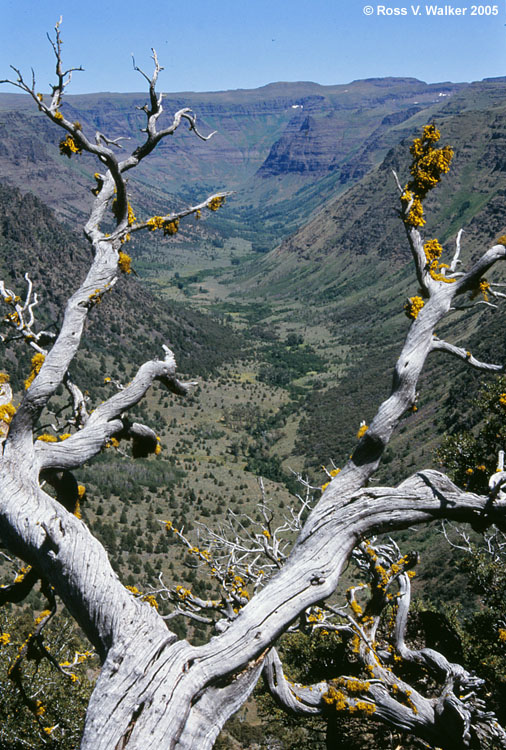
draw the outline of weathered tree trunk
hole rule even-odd
[[[35,568],[61,598],[100,655],[104,664],[88,709],[81,750],[210,749],[225,722],[249,696],[277,639],[305,610],[332,595],[354,548],[366,536],[444,517],[478,524],[504,524],[506,500],[459,491],[444,475],[431,471],[415,474],[396,488],[365,488],[398,422],[415,403],[418,378],[430,352],[444,350],[481,369],[498,370],[498,366],[479,363],[467,352],[437,339],[433,333],[460,294],[476,288],[485,272],[506,256],[506,246],[494,245],[465,275],[436,273],[412,217],[417,196],[415,187],[402,191],[403,217],[425,301],[417,297],[416,313],[395,369],[391,395],[383,404],[346,465],[330,483],[305,524],[294,547],[281,569],[203,646],[196,647],[176,638],[156,611],[125,588],[112,569],[105,551],[83,522],[42,488],[42,477],[77,467],[97,455],[112,437],[143,439],[155,446],[157,437],[147,427],[131,425],[124,415],[156,381],[178,394],[185,394],[190,386],[176,379],[174,357],[166,346],[164,359],[144,363],[130,384],[88,414],[79,388],[71,383],[67,371],[78,349],[88,312],[115,284],[119,268],[128,268],[122,248],[131,233],[148,228],[174,232],[181,217],[220,205],[225,194],[220,193],[187,210],[137,222],[128,203],[125,176],[185,119],[196,134],[196,118],[187,108],[177,112],[171,125],[160,131],[156,126],[162,111],[162,97],[154,92],[160,67],[154,53],[155,71],[149,82],[149,103],[146,107],[146,141],[120,162],[112,148],[117,144],[98,132],[92,140],[60,113],[61,98],[68,81],[61,65],[59,24],[56,30],[57,81],[49,105],[19,75],[14,84],[33,97],[40,110],[57,126],[63,128],[74,149],[96,155],[105,174],[96,174],[95,200],[85,229],[93,254],[87,277],[68,301],[61,329],[49,352],[42,347],[43,338],[34,328],[31,284],[24,304],[1,283],[0,293],[11,308],[10,324],[34,351],[33,377],[3,441],[0,462],[0,535],[10,550]],[[418,714],[392,700],[381,685],[370,689],[379,713],[392,724],[447,748],[446,715],[421,703]],[[45,442],[35,439],[39,415],[62,383],[72,396],[74,430],[63,442]],[[111,210],[116,223],[110,235],[103,232],[100,226]],[[434,157],[432,132],[422,152]]]

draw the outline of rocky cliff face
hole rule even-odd
[[[265,198],[265,179],[291,177],[289,195],[308,182],[313,182],[340,168],[343,183],[361,174],[355,163],[365,149],[375,152],[375,141],[372,134],[388,130],[420,108],[431,107],[443,87],[448,96],[461,89],[458,85],[430,86],[412,79],[376,79],[337,86],[322,86],[307,82],[271,84],[258,89],[220,92],[167,94],[165,98],[166,121],[179,109],[188,105],[197,113],[202,131],[218,130],[211,142],[202,143],[182,127],[173,138],[166,139],[143,167],[143,186],[168,195],[190,188],[232,188],[238,191],[237,202],[254,204]],[[30,99],[22,95],[1,93],[0,98],[0,175],[21,187],[42,195],[59,213],[66,212],[62,202],[67,201],[77,209],[96,166],[87,155],[68,161],[57,153],[61,132],[39,114]],[[112,138],[128,136],[125,148],[132,148],[140,139],[145,115],[138,109],[147,101],[144,94],[105,94],[66,96],[63,107],[71,119],[78,119],[91,135],[97,130]],[[59,183],[51,194],[46,192],[45,177],[49,171],[57,175]],[[281,183],[274,191],[269,186],[271,202],[287,195]],[[77,199],[73,200],[70,193],[78,191]],[[366,168],[375,160],[373,155]]]
[[[218,131],[209,142],[201,142],[182,125],[173,137],[165,139],[129,182],[130,198],[138,216],[165,212],[220,188],[235,190],[213,231],[250,240],[265,252],[306,222],[323,205],[352,186],[380,164],[390,148],[433,116],[449,115],[503,101],[505,85],[498,80],[472,84],[426,84],[411,78],[368,79],[337,86],[321,86],[312,82],[276,83],[258,89],[217,92],[165,94],[165,122],[170,122],[175,111],[189,105],[197,114],[202,132]],[[1,93],[0,98],[0,180],[37,194],[65,219],[80,220],[91,201],[90,187],[94,185],[95,160],[86,154],[69,160],[59,154],[60,130],[42,117],[28,96]],[[63,106],[70,118],[79,120],[91,137],[98,130],[112,138],[126,135],[125,149],[132,149],[140,140],[145,114],[138,109],[146,102],[145,94],[103,94],[66,97]],[[503,166],[504,156],[500,149],[486,157]],[[178,239],[184,241],[186,228]]]
[[[358,81],[343,87],[331,87],[324,95],[301,98],[293,108],[295,113],[282,135],[273,145],[267,158],[256,174],[264,178],[293,173],[316,179],[320,178],[337,169],[341,169],[341,182],[345,183],[366,173],[375,161],[374,154],[376,148],[381,148],[378,137],[411,117],[421,110],[440,102],[442,98],[451,96],[463,88],[458,85],[427,85],[413,79],[374,79],[367,81]],[[365,164],[360,169],[359,164],[365,160]]]
[[[398,196],[391,170],[397,171],[401,182],[409,176],[409,145],[412,139],[412,123],[410,119],[409,130],[396,130],[399,140],[405,135],[404,142],[389,151],[380,165],[342,195],[331,201],[310,221],[289,237],[262,261],[253,280],[255,290],[279,291],[280,296],[298,294],[311,298],[339,296],[341,286],[353,286],[364,272],[364,267],[374,268],[378,274],[391,273],[405,265],[410,259],[404,231],[397,215]],[[451,144],[455,153],[450,174],[444,177],[442,186],[426,199],[427,224],[423,229],[426,237],[437,237],[448,244],[448,256],[452,250],[455,236],[460,228],[466,228],[462,240],[463,252],[469,255],[483,250],[505,232],[506,174],[504,155],[506,151],[506,105],[496,106],[496,97],[484,108],[481,91],[471,91],[456,113],[454,103],[439,111],[437,121],[442,134],[442,142]],[[368,147],[364,147],[357,165],[365,163]],[[506,97],[506,84],[497,81],[495,94],[500,88]],[[378,132],[378,142],[385,144],[387,137]],[[419,126],[424,125],[423,112],[418,114]]]

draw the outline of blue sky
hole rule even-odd
[[[311,80],[323,84],[342,83],[365,77],[409,76],[428,81],[468,81],[506,74],[506,0],[477,8],[497,8],[497,15],[471,15],[473,5],[462,3],[448,7],[468,10],[459,15],[427,15],[427,3],[404,4],[395,0],[369,4],[370,0],[263,0],[194,0],[184,4],[179,0],[152,0],[145,4],[137,0],[92,0],[71,4],[53,0],[2,0],[0,38],[0,78],[9,77],[9,63],[22,68],[29,77],[32,66],[37,74],[37,89],[47,92],[52,76],[52,52],[45,36],[61,14],[63,18],[64,60],[67,65],[82,65],[86,72],[75,74],[70,93],[143,90],[142,81],[132,68],[131,52],[140,66],[150,70],[150,47],[155,47],[165,68],[160,88],[167,91],[202,91],[257,87],[275,81]]]

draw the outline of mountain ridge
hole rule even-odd
[[[182,92],[164,94],[164,101],[167,113],[190,105],[196,112],[203,132],[218,131],[210,142],[203,144],[181,128],[172,139],[165,139],[150,160],[142,168],[144,186],[160,196],[160,203],[173,201],[176,193],[182,192],[183,197],[198,186],[212,190],[227,188],[237,191],[234,200],[236,206],[252,205],[255,211],[266,202],[285,200],[307,184],[307,174],[312,183],[326,173],[325,166],[335,160],[336,145],[341,140],[344,160],[377,126],[391,127],[388,118],[412,106],[431,107],[436,103],[442,85],[450,95],[458,92],[468,84],[426,84],[417,80],[392,78],[371,82],[358,81],[348,84],[325,85],[309,82],[274,82],[258,88],[219,92]],[[66,219],[75,219],[83,202],[89,202],[88,193],[96,165],[84,157],[63,162],[58,152],[59,128],[44,120],[27,94],[0,93],[0,175],[14,185],[44,196],[44,200]],[[113,93],[105,94],[66,95],[62,107],[71,120],[79,119],[85,132],[103,131],[111,138],[128,135],[133,146],[139,141],[145,113],[136,110],[146,102],[147,94]],[[297,149],[297,127],[299,110],[313,114],[312,127],[319,136],[320,146],[313,161],[315,168],[310,170],[289,169],[295,179],[280,186],[277,177],[286,173],[278,167],[272,171],[272,158],[263,173],[257,174],[277,142],[279,152],[291,154]],[[48,191],[43,176],[49,169],[57,179],[56,187]],[[349,169],[340,177],[345,184],[356,179],[359,174]],[[57,184],[71,182],[75,198]],[[142,191],[136,191],[132,180],[133,198],[143,203]],[[331,123],[324,120],[330,113],[334,119]],[[165,168],[170,158],[170,170]]]

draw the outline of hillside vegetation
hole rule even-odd
[[[215,527],[225,522],[229,508],[259,522],[257,475],[264,476],[277,518],[286,513],[297,485],[292,470],[307,473],[316,488],[326,480],[320,466],[340,465],[351,452],[361,420],[367,421],[390,387],[391,369],[408,322],[403,312],[404,298],[417,292],[398,213],[398,196],[391,170],[404,182],[408,175],[408,142],[417,128],[434,114],[445,141],[455,147],[454,165],[437,197],[426,200],[427,236],[439,237],[450,257],[458,229],[463,228],[462,254],[469,259],[505,233],[506,163],[506,81],[444,87],[402,79],[350,83],[349,88],[281,83],[258,91],[169,96],[175,107],[188,103],[202,113],[203,127],[220,128],[224,137],[201,146],[184,138],[162,148],[132,193],[141,210],[152,200],[151,210],[164,207],[184,175],[189,178],[177,202],[217,186],[238,188],[222,215],[189,225],[175,238],[132,244],[133,265],[140,277],[126,276],[93,312],[74,376],[95,404],[131,377],[133,367],[168,344],[175,350],[180,370],[200,382],[186,401],[155,389],[137,413],[157,430],[163,449],[161,455],[129,462],[112,446],[78,476],[87,488],[83,515],[109,550],[115,567],[128,585],[154,584],[159,572],[205,595],[214,585],[199,578],[193,559],[160,522],[168,519],[194,537],[200,522]],[[63,302],[86,268],[86,245],[67,225],[78,218],[92,180],[84,161],[67,161],[57,154],[56,135],[14,95],[0,97],[1,166],[0,207],[0,276],[22,296],[24,272],[28,269],[42,299],[38,315],[50,330],[57,328]],[[379,479],[393,483],[413,468],[430,466],[441,435],[463,425],[471,427],[481,418],[461,398],[477,393],[482,378],[436,357],[424,377],[416,413],[409,414],[387,452]],[[461,311],[443,334],[451,342],[469,341],[474,355],[500,362],[506,321],[504,308],[483,307],[480,312]],[[134,94],[68,98],[85,127],[99,127],[113,137],[138,126],[132,105],[141,100]],[[441,600],[445,597],[444,581],[437,581],[439,548],[430,532],[421,532],[416,540],[426,557],[419,590]],[[29,368],[29,355],[9,341],[4,363],[19,393]],[[191,627],[188,635],[200,643],[205,627]],[[52,195],[46,190],[48,168],[57,187]],[[20,193],[15,185],[24,184],[40,196]],[[46,414],[41,430],[55,422],[56,414]],[[58,210],[58,220],[45,203]]]

